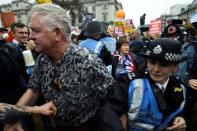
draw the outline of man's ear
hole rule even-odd
[[[62,32],[59,28],[55,28],[54,30],[55,34],[55,39],[56,41],[60,41],[61,40],[63,36]]]

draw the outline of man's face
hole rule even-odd
[[[130,36],[131,40],[135,40],[138,36],[137,32],[133,31],[135,32],[132,32]]]
[[[177,30],[175,26],[172,25],[168,27],[168,33],[171,34],[175,33]]]
[[[28,31],[27,27],[22,27],[24,28],[15,28],[14,37],[19,43],[25,44],[27,42],[28,38]]]
[[[33,14],[30,19],[30,37],[33,41],[34,39],[35,45],[35,50],[40,53],[42,53],[49,54],[50,50],[55,46],[55,41],[56,37],[55,39],[56,34],[55,31],[49,31],[45,24],[40,20],[42,20],[42,16],[34,14]]]
[[[176,65],[174,64],[170,64],[166,62],[161,62],[157,60],[153,59],[148,59],[147,67],[151,78],[154,82],[157,82],[161,84],[165,83],[169,77],[172,73],[172,72],[176,70]]]

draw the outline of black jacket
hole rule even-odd
[[[24,93],[25,89],[23,86],[23,82],[24,82],[22,77],[20,74],[20,69],[14,54],[17,50],[14,46],[15,45],[2,43],[0,45],[0,102],[15,104],[21,96]]]
[[[100,109],[100,119],[100,127],[101,127],[103,131],[123,131],[123,128],[119,119],[119,116],[124,113],[127,113],[128,109],[128,91],[130,83],[129,79],[125,78],[119,79],[119,80],[121,84],[122,82],[121,86],[119,86],[117,85],[112,92],[113,92],[111,96],[103,105]],[[164,94],[164,98],[167,106],[167,110],[161,111],[165,117],[167,116],[176,110],[180,105],[183,100],[183,92],[181,91],[176,91],[177,86],[179,88],[182,83],[182,82],[175,77],[176,76],[172,76],[169,78],[169,82],[167,86]],[[132,79],[143,78],[148,78],[149,81],[151,86],[155,85],[148,74],[136,74],[134,78]],[[183,116],[183,114],[178,114],[181,116]]]

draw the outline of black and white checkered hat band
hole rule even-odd
[[[158,52],[153,51],[152,53],[150,50],[147,50],[145,54],[147,56],[153,57],[157,57],[161,59],[163,59],[167,61],[177,62],[181,61],[183,56],[182,55],[182,54],[168,53],[163,53],[165,52],[161,53],[160,51],[158,55]]]
[[[182,59],[182,55],[178,54],[168,53],[165,54],[165,59],[168,61],[172,61],[176,62],[181,60]]]

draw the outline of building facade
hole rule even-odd
[[[163,32],[165,28],[168,24],[168,20],[173,19],[188,19],[193,15],[196,13],[197,13],[197,0],[194,0],[191,4],[187,5],[183,4],[179,4],[172,6],[169,10],[169,14],[162,14],[160,17],[161,21],[162,19],[161,26],[161,32]]]
[[[73,4],[72,11],[73,9],[72,13],[75,13],[76,18],[70,17],[72,18],[74,22],[72,22],[74,27],[76,25],[81,25],[84,21],[87,14],[93,15],[92,16],[93,18],[99,21],[106,22],[111,22],[115,20],[116,19],[115,14],[119,9],[123,9],[122,4],[116,0],[79,0],[80,6],[82,9],[82,11],[79,11]],[[0,5],[0,12],[13,12],[15,15],[15,21],[25,23],[23,24],[28,24],[28,18],[29,12],[34,4],[33,4],[28,0],[13,0],[11,3]],[[83,18],[81,18],[80,19],[79,14],[83,15]],[[64,0],[67,1],[73,1],[71,0]]]
[[[0,5],[0,12],[10,12],[14,13],[15,17],[15,21],[18,22],[23,22],[21,23],[27,24],[28,22],[28,18],[29,12],[31,9],[33,5],[32,3],[27,0],[13,0],[11,3]]]
[[[179,15],[178,13],[178,18],[185,19],[183,18],[190,19],[196,12],[197,14],[197,0],[195,0],[185,8],[183,8],[181,13]]]
[[[78,11],[75,7],[73,8],[75,13],[76,13],[76,17],[79,13],[83,13],[83,18],[77,17],[76,18],[74,25],[79,25],[83,23],[85,19],[88,19],[85,17],[92,17],[92,18],[102,22],[111,22],[115,20],[116,18],[115,14],[119,9],[123,9],[123,7],[121,3],[116,0],[79,0],[83,11],[82,12],[78,12]]]
[[[170,14],[174,16],[176,16],[181,13],[182,9],[187,8],[188,5],[184,4],[177,4],[171,7],[170,8]]]

